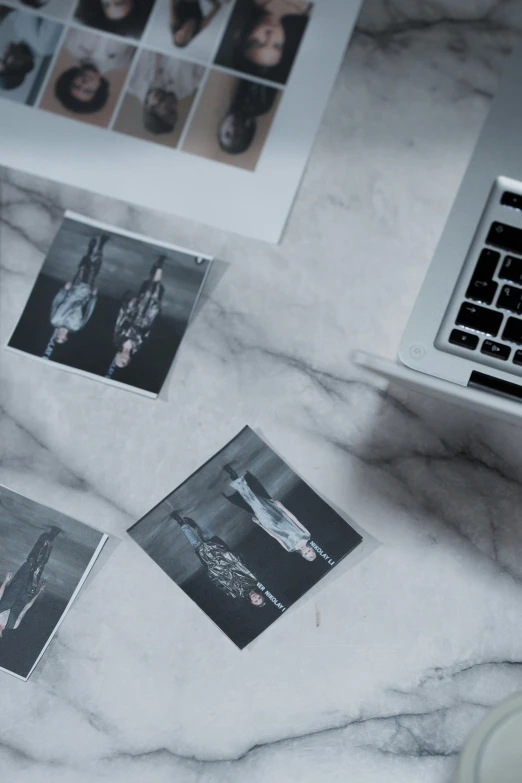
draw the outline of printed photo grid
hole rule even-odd
[[[315,5],[304,0],[122,0],[8,0],[0,5],[0,97],[117,133],[249,171],[256,170]]]

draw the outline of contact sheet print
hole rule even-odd
[[[7,0],[0,5],[0,94],[3,122],[0,131],[0,160],[28,171],[115,196],[274,241],[279,238],[310,151],[316,129],[360,4],[359,0],[193,0]],[[216,205],[216,192],[228,191],[228,205]],[[179,177],[189,184],[182,196],[175,184]],[[328,52],[320,51],[319,43],[329,34]],[[134,170],[128,164],[139,157],[140,163]],[[82,148],[82,161],[71,150]],[[37,155],[35,146],[46,150],[46,155]]]

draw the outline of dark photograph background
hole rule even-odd
[[[162,310],[153,327],[150,336],[125,369],[116,368],[112,376],[113,380],[156,394],[160,391],[177,351],[203,284],[210,262],[192,255],[131,238],[66,217],[54,240],[9,344],[13,348],[42,357],[54,331],[49,319],[53,298],[67,281],[72,281],[82,258],[86,253],[90,239],[104,233],[111,237],[104,247],[102,266],[96,281],[98,300],[93,315],[82,330],[69,334],[68,342],[55,346],[49,360],[105,378],[116,352],[113,342],[114,327],[122,300],[127,292],[137,294],[142,283],[149,275],[151,267],[162,254],[166,257],[162,280],[165,290],[162,302]]]
[[[274,539],[252,521],[251,515],[227,501],[221,493],[232,494],[230,479],[222,467],[229,462],[240,476],[248,470],[259,479],[273,499],[281,501],[311,533],[312,540],[337,563],[362,541],[361,536],[284,463],[254,431],[247,427],[226,446],[129,530],[130,535],[151,557],[239,647],[244,647],[277,619],[282,613],[269,602],[262,608],[253,607],[245,601],[229,598],[210,581],[197,556],[177,524],[168,517],[173,510],[179,511],[224,540],[231,549],[241,557],[251,572],[287,609],[333,568],[319,554],[313,562],[307,562],[297,553],[289,553]]]
[[[244,55],[244,45],[250,32],[261,15],[262,10],[256,0],[237,0],[226,29],[215,60],[218,65],[275,82],[279,84],[286,84],[296,58],[310,18],[308,15],[288,15],[283,18],[282,23],[285,33],[285,42],[280,63],[272,67],[262,67],[248,60]]]
[[[0,642],[0,666],[22,677],[27,676],[55,628],[102,539],[103,534],[75,520],[8,490],[0,486],[0,582],[4,580],[8,571],[16,572],[24,562],[41,534],[50,530],[51,526],[58,526],[61,530],[54,540],[51,554],[41,577],[47,583],[45,591],[28,611],[18,629],[3,632]]]

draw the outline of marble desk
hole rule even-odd
[[[490,706],[522,687],[522,457],[520,432],[423,397],[386,388],[350,365],[349,352],[356,347],[393,356],[494,91],[504,58],[522,34],[522,4],[508,0],[371,0],[365,6],[332,97],[282,245],[268,246],[3,170],[1,174],[0,339],[3,345],[18,317],[64,207],[166,240],[201,248],[227,261],[216,266],[160,400],[152,401],[3,351],[0,356],[0,482],[123,539],[88,584],[29,683],[0,677],[0,779],[16,783],[450,783],[465,736]],[[305,598],[243,652],[239,652],[124,534],[129,526],[247,423],[257,428],[306,480],[380,542],[369,555]]]

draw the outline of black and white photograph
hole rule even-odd
[[[210,62],[223,33],[233,4],[231,0],[157,0],[144,36],[144,43],[167,53],[183,52],[183,56],[204,63]]]
[[[62,25],[56,22],[28,12],[0,5],[0,97],[22,104],[33,105],[43,84],[63,29]]]
[[[322,499],[249,427],[245,427],[239,434],[129,530],[129,534],[162,569],[241,650],[266,629],[362,541],[360,534]]]
[[[198,299],[211,263],[209,257],[99,223],[68,212],[47,254],[46,259],[7,347],[68,369],[154,397],[158,394],[168,373]]]
[[[215,60],[216,64],[281,84],[286,84],[295,61],[313,9],[313,3],[302,0],[237,0]]]
[[[0,485],[0,669],[25,680],[30,676],[72,604],[108,538],[105,534],[10,490]]]
[[[120,36],[139,39],[143,33],[155,0],[79,0],[75,15],[76,21],[98,30]]]

